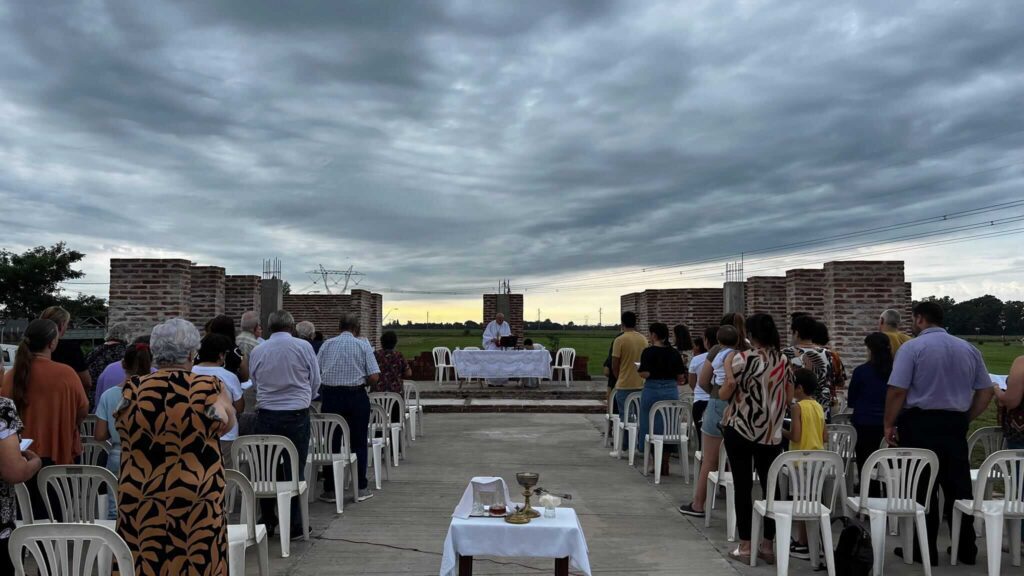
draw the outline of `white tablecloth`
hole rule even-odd
[[[456,350],[453,354],[453,361],[459,378],[551,378],[551,356],[547,350]]]
[[[534,518],[529,524],[515,525],[507,523],[502,518],[452,518],[444,545],[440,576],[450,576],[456,573],[458,556],[530,557],[541,558],[558,558],[569,557],[571,566],[587,575],[591,574],[587,545],[575,511],[570,508],[557,508],[555,518]]]

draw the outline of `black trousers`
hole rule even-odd
[[[898,422],[899,443],[901,447],[924,448],[932,451],[938,456],[939,466],[936,485],[931,495],[931,504],[927,517],[928,544],[932,560],[939,557],[936,542],[941,517],[947,518],[952,532],[951,520],[953,504],[956,499],[973,499],[969,456],[967,446],[967,436],[969,424],[967,412],[909,409],[902,414]],[[974,524],[969,518],[961,523],[959,551],[961,558],[975,558],[977,554]],[[944,510],[939,510],[936,492],[939,487],[944,491]],[[919,487],[917,500],[924,504],[926,493],[926,483]]]
[[[862,472],[864,467],[864,463],[871,454],[878,450],[884,437],[884,427],[881,425],[855,425],[854,426],[857,432],[857,442],[855,448],[856,461],[858,466],[858,473]],[[869,490],[869,496],[874,497],[880,497],[884,494],[881,488],[881,484],[877,481],[872,481]]]
[[[367,468],[368,462],[367,435],[371,409],[367,392],[363,386],[322,386],[321,391],[322,403],[321,412],[341,415],[346,421],[350,431],[349,450],[357,456],[358,479],[358,487],[361,491],[367,488]],[[334,492],[334,479],[332,470],[324,468],[324,492],[330,493]],[[335,438],[332,447],[340,450],[340,438]]]
[[[256,421],[256,434],[280,435],[286,437],[294,443],[298,453],[298,472],[301,480],[305,480],[305,469],[310,439],[310,418],[308,409],[286,411],[258,410]],[[277,526],[276,501],[269,499],[260,499],[262,524]],[[301,518],[298,498],[305,498],[306,494],[291,498],[291,526],[300,528],[291,534],[301,534]],[[285,457],[278,469],[278,478],[284,480],[290,479],[290,464]]]
[[[697,449],[702,450],[702,422],[703,414],[708,405],[708,400],[701,400],[693,403],[692,408],[692,419],[695,426],[697,441]]]
[[[740,540],[750,540],[754,497],[753,492],[753,472],[756,468],[760,482],[762,494],[766,494],[768,473],[772,463],[782,451],[781,445],[767,445],[753,442],[743,437],[732,426],[723,428],[723,437],[730,466],[732,471],[735,489],[735,504],[737,535]],[[775,521],[765,517],[763,524],[762,538],[769,540],[775,539]],[[760,543],[751,543],[754,550]]]

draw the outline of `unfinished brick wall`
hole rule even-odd
[[[509,324],[513,335],[519,336],[521,343],[524,335],[524,299],[522,294],[508,294],[509,306],[505,319]],[[483,294],[483,314],[482,321],[485,326],[493,320],[498,311],[498,294]]]
[[[184,259],[110,259],[110,282],[108,323],[128,322],[140,333],[148,332],[155,325],[170,318],[179,317],[188,318],[190,313],[191,287],[191,263]]]
[[[326,339],[339,334],[339,324],[342,314],[351,313],[359,315],[362,333],[376,348],[380,346],[382,296],[363,290],[353,290],[351,294],[292,294],[283,296],[283,308],[292,314],[297,322],[308,321],[312,322],[317,330],[323,333]]]
[[[227,275],[225,279],[224,302],[224,314],[232,318],[238,327],[243,312],[251,311],[260,312],[260,295],[261,277],[254,275]]]
[[[782,321],[777,321],[781,332],[784,327],[788,329],[790,316],[796,312],[805,312],[817,318],[822,318],[825,304],[824,285],[824,271],[815,269],[793,269],[786,272],[785,280],[786,284],[786,314]]]
[[[763,313],[770,314],[775,320],[777,324],[788,323],[787,308],[786,276],[754,276],[748,278],[746,282],[746,315],[751,315],[757,313]]]
[[[685,288],[681,289],[653,289],[625,295],[620,298],[620,306],[622,311],[630,310],[636,313],[638,318],[638,329],[644,333],[652,322],[662,322],[671,327],[681,323],[689,327],[692,333],[700,333],[708,326],[717,326],[721,319],[723,307],[723,290],[719,288]]]
[[[831,339],[830,346],[840,352],[849,370],[866,360],[863,340],[866,335],[878,330],[878,320],[881,312],[889,308],[904,311],[910,307],[908,286],[904,278],[904,263],[900,261],[843,261],[826,263],[823,270],[825,299],[823,319],[829,328]]]
[[[217,266],[200,266],[192,265],[190,269],[191,278],[189,320],[198,327],[202,327],[214,317],[224,313],[225,303],[225,269]]]

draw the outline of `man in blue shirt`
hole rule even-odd
[[[915,338],[902,345],[896,355],[887,393],[884,426],[889,445],[929,449],[938,456],[939,466],[937,481],[927,518],[928,541],[931,565],[937,565],[938,559],[936,540],[941,514],[950,519],[954,500],[973,498],[967,435],[970,422],[986,410],[994,394],[992,383],[980,352],[966,341],[948,334],[943,327],[943,309],[936,302],[921,302],[913,308]],[[977,552],[973,522],[962,522],[958,558],[966,564],[974,564]],[[942,488],[945,498],[945,511],[938,510],[936,493],[938,486]],[[923,503],[926,495],[923,488],[918,493],[918,501]],[[919,547],[914,545],[915,561],[920,561]],[[897,547],[896,554],[900,556],[909,552]]]

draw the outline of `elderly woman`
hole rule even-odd
[[[91,380],[94,384],[98,383],[101,375],[108,365],[115,362],[119,362],[124,358],[131,335],[131,327],[128,323],[123,322],[114,324],[109,327],[103,344],[94,348],[86,357],[85,361],[90,375]],[[91,406],[97,403],[102,392],[96,392],[96,397],[90,397]],[[88,395],[94,395],[91,390]]]
[[[216,376],[193,374],[193,361],[200,346],[200,333],[189,321],[175,318],[153,328],[149,347],[158,371],[126,382],[115,420],[122,447],[117,531],[132,551],[136,574],[168,574],[227,575],[227,533],[223,504],[225,482],[219,439],[235,425],[235,413],[228,391]]]

